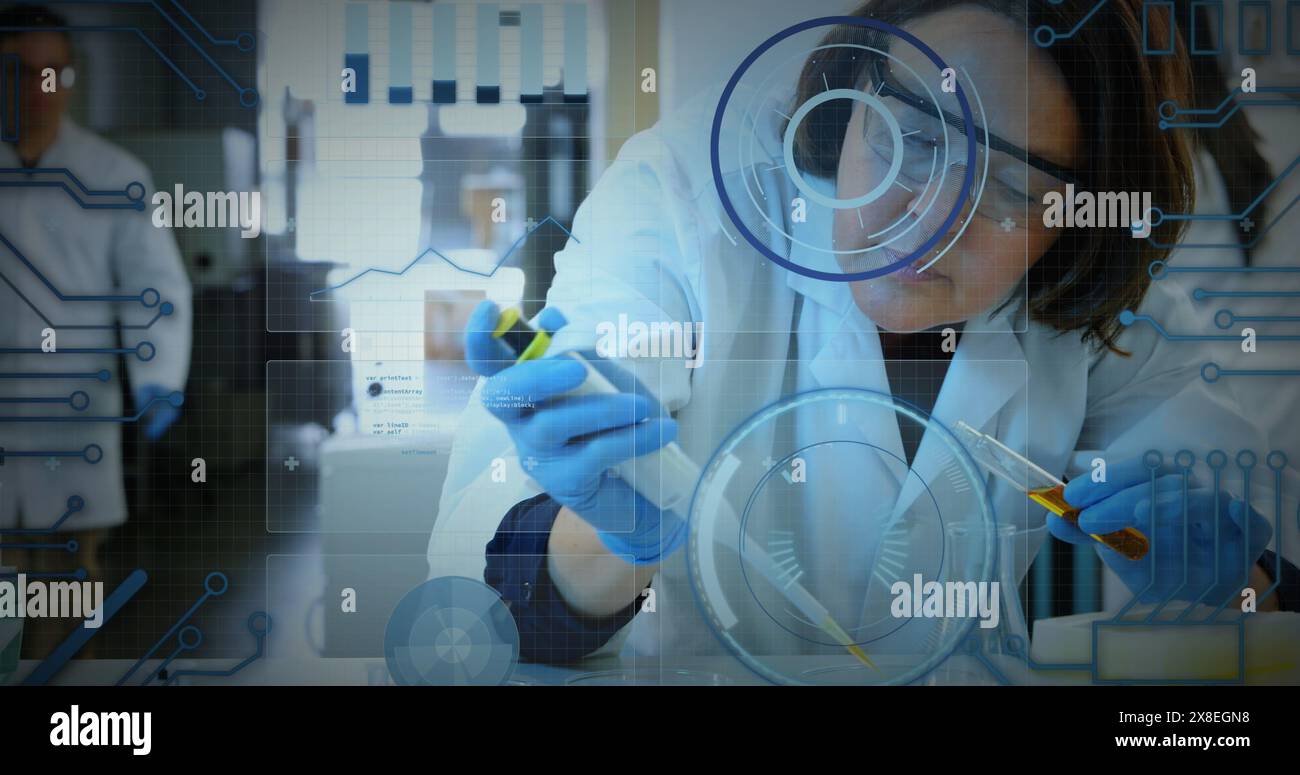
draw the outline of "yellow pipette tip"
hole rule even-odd
[[[829,614],[822,623],[822,629],[829,634],[845,647],[847,651],[866,665],[874,670],[878,670],[874,664],[864,652]]]
[[[855,644],[846,647],[851,654],[865,664],[875,670],[877,669],[874,664],[860,647]]]

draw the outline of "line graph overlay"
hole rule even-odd
[[[434,248],[427,248],[399,270],[392,270],[375,267],[365,269],[340,283],[312,291],[309,296],[313,301],[326,294],[337,292],[370,275],[401,277],[431,256],[435,257],[456,270],[466,274],[483,278],[492,278],[531,236],[548,223],[553,224],[569,238],[580,244],[580,240],[550,215],[528,230],[512,244],[489,270],[479,270],[462,266]]]

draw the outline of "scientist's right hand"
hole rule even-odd
[[[486,408],[506,425],[524,469],[551,497],[592,525],[603,543],[614,553],[638,564],[657,563],[686,541],[685,523],[676,513],[660,511],[611,470],[627,460],[653,452],[676,439],[677,426],[648,391],[628,372],[593,355],[586,359],[622,392],[565,396],[584,382],[588,373],[582,363],[565,355],[516,363],[503,343],[492,336],[500,311],[490,300],[476,308],[467,325],[466,360],[477,373],[489,377],[480,395]],[[551,333],[567,323],[557,309],[547,308],[539,315],[538,326]]]

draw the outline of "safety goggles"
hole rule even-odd
[[[877,96],[897,100],[914,109],[941,120],[963,135],[967,134],[963,118],[940,108],[932,102],[906,89],[892,75],[886,66],[884,57],[874,56],[872,60],[872,79],[878,90]],[[1027,165],[1048,175],[1064,184],[1081,185],[1081,175],[1076,171],[1063,167],[1030,152],[976,125],[973,135],[977,143],[985,146],[992,151],[1004,153],[1016,159],[1023,160]]]

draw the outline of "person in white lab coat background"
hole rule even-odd
[[[1155,107],[1189,88],[1186,54],[1146,58],[1142,52],[1141,0],[1113,0],[1071,36],[1021,57],[1027,33],[1042,25],[1067,31],[1095,7],[1089,0],[1025,4],[998,0],[876,0],[856,11],[909,31],[980,87],[995,153],[980,128],[980,162],[990,153],[985,195],[950,228],[965,228],[955,246],[924,274],[918,270],[935,252],[882,277],[844,284],[778,269],[730,231],[711,172],[708,137],[716,99],[704,100],[631,139],[581,207],[538,324],[557,333],[550,352],[592,349],[604,324],[620,319],[702,323],[702,364],[693,370],[646,359],[624,359],[623,395],[564,397],[584,376],[569,358],[547,358],[515,364],[492,334],[498,310],[486,302],[467,325],[467,359],[487,378],[463,417],[428,552],[431,574],[481,577],[501,592],[519,625],[524,659],[560,662],[607,650],[629,655],[696,655],[720,650],[695,607],[683,553],[684,515],[656,509],[607,469],[675,439],[696,462],[707,461],[731,429],[783,394],[825,387],[856,387],[904,396],[950,427],[960,419],[1012,445],[1055,475],[1078,474],[1097,456],[1109,463],[1105,483],[1078,475],[1065,492],[1087,533],[1134,526],[1150,534],[1153,510],[1163,541],[1140,563],[1099,548],[1103,561],[1142,599],[1231,599],[1245,586],[1269,591],[1277,568],[1256,562],[1275,537],[1267,519],[1238,500],[1215,503],[1203,462],[1211,449],[1265,451],[1264,435],[1234,401],[1199,380],[1194,345],[1167,341],[1146,325],[1123,326],[1123,310],[1147,314],[1175,333],[1191,326],[1187,301],[1148,280],[1147,267],[1166,254],[1121,228],[1047,229],[1042,219],[1044,193],[1063,190],[1066,174],[1095,191],[1146,191],[1166,214],[1191,210],[1192,153],[1180,135],[1157,129]],[[899,185],[857,211],[809,207],[803,224],[783,208],[799,194],[780,167],[782,123],[776,124],[746,169],[721,171],[762,177],[773,212],[793,238],[785,253],[792,263],[834,274],[867,268],[828,251],[872,247],[872,235],[900,218],[941,221],[953,202],[940,202],[929,214],[916,191]],[[858,197],[881,181],[891,162],[876,139],[881,127],[856,100],[826,102],[801,123],[795,155],[804,174],[840,200]],[[845,470],[831,484],[806,490],[804,542],[819,564],[870,571],[868,542],[829,497],[871,499],[872,484]],[[806,61],[793,107],[825,89],[877,90],[889,77],[851,46],[883,43],[846,25],[827,34],[828,48]],[[1184,554],[1179,474],[1161,475],[1154,511],[1142,453],[1192,450],[1200,473],[1189,494],[1189,579],[1168,575]],[[938,117],[885,97],[909,145],[925,155],[941,135]],[[1029,528],[1043,523],[1043,510],[1026,511],[1024,496],[993,480],[989,493],[999,518]],[[933,467],[937,451],[880,428],[918,473]],[[1051,515],[1046,526],[1063,541],[1092,542],[1079,528]],[[922,73],[934,68],[908,46],[896,45],[889,53]],[[1294,589],[1262,595],[1261,610],[1295,604]],[[945,354],[938,331],[948,325],[962,332],[954,355]],[[1280,520],[1290,561],[1300,544],[1290,517]],[[648,585],[656,591],[655,612],[639,612],[639,597]],[[897,262],[923,242],[918,235],[887,258]],[[1165,221],[1152,232],[1176,240],[1177,226]],[[957,113],[954,94],[941,94],[945,112]],[[1216,528],[1225,539],[1217,557],[1211,547]],[[1024,363],[1019,377],[997,364]]]
[[[1275,0],[1269,8],[1257,3],[1243,16],[1238,0],[1223,4],[1221,32],[1212,20],[1212,7],[1179,0],[1180,30],[1192,30],[1192,15],[1196,14],[1196,28],[1211,36],[1206,48],[1220,51],[1219,55],[1193,57],[1197,97],[1188,107],[1205,112],[1181,116],[1179,121],[1201,125],[1178,130],[1193,136],[1205,151],[1198,166],[1197,215],[1245,214],[1237,218],[1206,218],[1192,222],[1168,266],[1186,270],[1212,268],[1218,271],[1170,272],[1163,281],[1189,296],[1198,291],[1258,294],[1234,297],[1212,296],[1193,300],[1203,330],[1213,334],[1238,336],[1248,327],[1263,336],[1294,334],[1295,296],[1285,296],[1300,291],[1300,273],[1294,272],[1297,240],[1300,236],[1300,172],[1293,167],[1300,154],[1300,134],[1296,117],[1300,94],[1286,92],[1235,93],[1249,67],[1258,90],[1294,86],[1300,76],[1300,58],[1288,53],[1287,30],[1280,20],[1290,19],[1285,1]],[[1285,385],[1295,376],[1223,377],[1220,386],[1237,394],[1242,405],[1256,408],[1267,425],[1272,446],[1300,458],[1300,424],[1293,421],[1300,406],[1300,392]],[[1224,370],[1293,372],[1300,357],[1300,342],[1266,341],[1249,353],[1231,343],[1217,349],[1213,361]]]
[[[1187,46],[1195,29],[1201,54],[1191,57],[1192,92],[1176,122],[1191,125],[1170,129],[1184,134],[1195,146],[1196,200],[1192,219],[1165,263],[1176,270],[1214,270],[1161,272],[1159,281],[1171,291],[1192,299],[1193,328],[1185,333],[1239,337],[1248,327],[1262,335],[1291,334],[1284,320],[1293,314],[1298,275],[1282,268],[1294,265],[1294,248],[1300,213],[1290,206],[1300,191],[1300,180],[1287,172],[1300,152],[1293,109],[1275,104],[1253,105],[1258,99],[1270,104],[1289,95],[1273,93],[1254,95],[1236,93],[1249,66],[1260,88],[1296,83],[1294,59],[1282,44],[1283,29],[1271,30],[1264,20],[1268,9],[1256,6],[1243,30],[1240,3],[1231,0],[1220,9],[1222,28],[1215,22],[1213,7],[1181,0],[1176,3],[1177,28]],[[1292,420],[1300,403],[1293,376],[1261,376],[1271,370],[1293,371],[1300,349],[1296,342],[1270,341],[1248,352],[1238,338],[1205,348],[1203,363],[1214,363],[1219,369],[1257,372],[1257,376],[1219,378],[1214,389],[1234,397],[1240,406],[1249,407],[1252,421],[1268,435],[1268,449],[1286,452],[1292,472],[1300,461],[1300,426]],[[1198,296],[1198,291],[1263,294],[1259,297]],[[1285,3],[1273,2],[1272,19],[1286,19]],[[1268,55],[1244,53],[1243,48],[1272,49]],[[1267,45],[1274,34],[1279,44]],[[1243,214],[1224,220],[1223,214]]]
[[[189,364],[191,329],[191,289],[177,246],[169,232],[152,227],[148,212],[132,209],[84,209],[60,187],[40,184],[60,181],[82,194],[75,184],[61,173],[40,170],[64,169],[91,191],[127,191],[144,201],[153,189],[147,168],[135,157],[74,123],[66,114],[75,80],[72,45],[64,18],[42,7],[21,5],[0,12],[0,27],[37,29],[0,32],[0,53],[17,56],[20,63],[20,128],[16,142],[0,143],[0,266],[5,312],[0,320],[0,406],[0,444],[7,452],[0,474],[0,527],[5,545],[46,544],[73,538],[79,544],[75,554],[34,549],[6,549],[0,564],[28,573],[70,573],[82,567],[91,581],[103,581],[100,551],[110,528],[127,520],[121,441],[123,421],[78,422],[84,418],[118,418],[144,412],[139,422],[147,439],[158,439],[179,416]],[[31,619],[24,635],[24,656],[45,657],[71,624],[58,620]],[[74,301],[58,296],[145,296],[144,301]],[[120,379],[129,379],[134,408],[122,407]],[[120,375],[115,348],[141,350],[124,356],[127,374]],[[42,352],[45,329],[53,329],[55,353]],[[22,417],[67,417],[70,421],[15,422]],[[54,397],[72,397],[66,404],[30,401]],[[56,89],[46,91],[48,70],[55,74]],[[121,196],[110,200],[82,195],[87,202],[126,201]],[[38,533],[56,526],[58,534]]]

